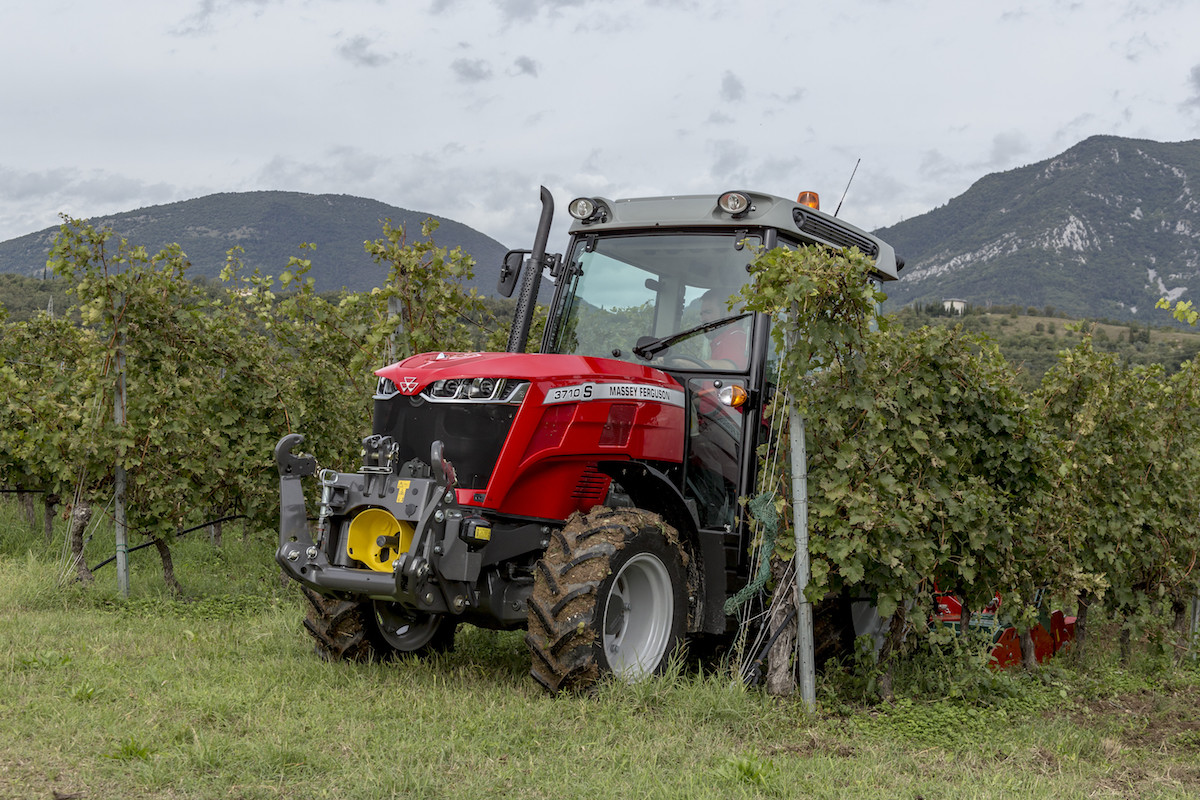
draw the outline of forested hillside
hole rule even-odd
[[[437,241],[450,249],[458,247],[477,261],[472,285],[488,295],[494,292],[505,245],[461,223],[363,198],[344,195],[314,195],[291,192],[265,191],[219,194],[91,219],[92,226],[111,229],[117,234],[154,251],[178,242],[190,263],[189,276],[214,279],[220,274],[229,248],[240,247],[246,267],[274,275],[282,272],[290,257],[302,255],[312,261],[311,275],[318,291],[339,290],[362,291],[381,286],[387,275],[378,269],[364,250],[364,242],[378,238],[383,219],[405,227],[411,237],[420,238],[421,224],[427,217],[438,220]],[[0,243],[0,272],[42,277],[46,272],[47,257],[58,226]],[[301,253],[301,243],[316,244],[315,251]]]
[[[1093,344],[1098,351],[1116,354],[1126,366],[1160,364],[1170,373],[1177,371],[1184,361],[1195,359],[1200,352],[1200,334],[1168,325],[1144,325],[1135,321],[1123,322],[1072,319],[1061,314],[1053,307],[1038,309],[1015,306],[996,306],[989,309],[968,306],[962,314],[947,314],[940,304],[926,305],[916,303],[891,314],[889,318],[902,330],[914,330],[922,326],[941,327],[961,326],[966,331],[984,335],[994,342],[1007,361],[1016,369],[1018,378],[1024,388],[1031,390],[1039,386],[1045,372],[1057,362],[1061,351],[1074,347],[1087,335],[1091,335]]]

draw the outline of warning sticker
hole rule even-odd
[[[576,385],[558,387],[548,390],[543,404],[547,405],[552,404],[601,400],[620,400],[647,401],[682,407],[684,406],[684,394],[682,390],[652,385],[625,383],[584,383]]]

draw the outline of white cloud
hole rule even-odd
[[[538,63],[533,59],[527,56],[520,56],[514,59],[513,66],[516,74],[538,77]]]
[[[1189,75],[1188,86],[1191,93],[1185,102],[1185,105],[1200,108],[1200,63],[1192,67]]]
[[[742,81],[732,72],[726,71],[722,77],[719,95],[721,100],[728,102],[736,102],[742,100],[745,96],[745,87]]]
[[[476,83],[488,80],[492,77],[492,69],[486,60],[460,58],[453,61],[450,66],[453,73],[460,82],[469,83]]]
[[[348,61],[359,66],[372,67],[381,67],[392,61],[394,56],[381,53],[377,50],[377,43],[365,35],[356,35],[342,42],[337,48],[338,54]]]
[[[221,19],[243,8],[249,8],[257,13],[276,0],[201,0],[196,5],[195,10],[180,20],[169,32],[183,36],[207,33],[212,32]]]
[[[990,154],[985,162],[988,167],[994,170],[1002,170],[1010,168],[1017,160],[1019,156],[1025,155],[1030,150],[1027,138],[1019,131],[1009,131],[996,134],[992,140]]]
[[[0,229],[0,240],[13,238],[59,224],[58,214],[64,213],[74,217],[89,218],[180,200],[203,192],[162,182],[152,183],[100,170],[65,167],[36,171],[30,171],[0,164],[0,218],[4,224]]]
[[[157,0],[127,0],[118,4],[17,4],[0,29],[0,71],[22,79],[0,82],[1,121],[0,240],[54,223],[58,209],[94,215],[211,192],[275,188],[359,195],[462,220],[509,244],[524,241],[537,221],[537,186],[552,187],[561,203],[588,191],[613,197],[722,189],[737,185],[791,196],[801,187],[839,198],[856,158],[864,159],[842,215],[865,228],[885,226],[943,203],[989,172],[1047,158],[1096,133],[1172,141],[1197,137],[1200,67],[1186,31],[1200,30],[1200,3],[1172,0],[1085,4],[1058,2],[999,9],[993,5],[855,0],[819,5],[770,0],[734,7],[712,0],[612,0],[600,10],[579,0],[430,0],[424,3],[387,3],[380,0],[198,0],[182,7]],[[849,32],[860,45],[847,50],[846,38],[811,32]]]
[[[549,15],[560,13],[563,8],[572,7],[580,7],[584,5],[583,0],[492,0],[500,10],[502,17],[506,23],[527,23],[532,21],[544,11]]]

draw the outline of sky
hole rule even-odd
[[[0,0],[0,242],[58,224],[60,212],[87,218],[222,192],[277,190],[355,195],[460,221],[514,248],[530,247],[540,210],[538,186],[550,188],[558,209],[550,246],[565,239],[567,202],[575,196],[634,197],[747,189],[794,197],[801,189],[820,192],[823,208],[867,230],[890,225],[942,206],[984,176],[1051,158],[1091,135],[1106,134],[1168,142],[1200,138],[1200,2],[1193,0],[1036,0],[996,3],[959,0],[740,0],[114,0]]]

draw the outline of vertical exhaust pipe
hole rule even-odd
[[[528,266],[526,270],[517,303],[506,351],[517,353],[525,350],[536,305],[537,296],[544,267],[545,253],[554,211],[553,197],[547,187],[541,186],[540,191],[542,210]]]

